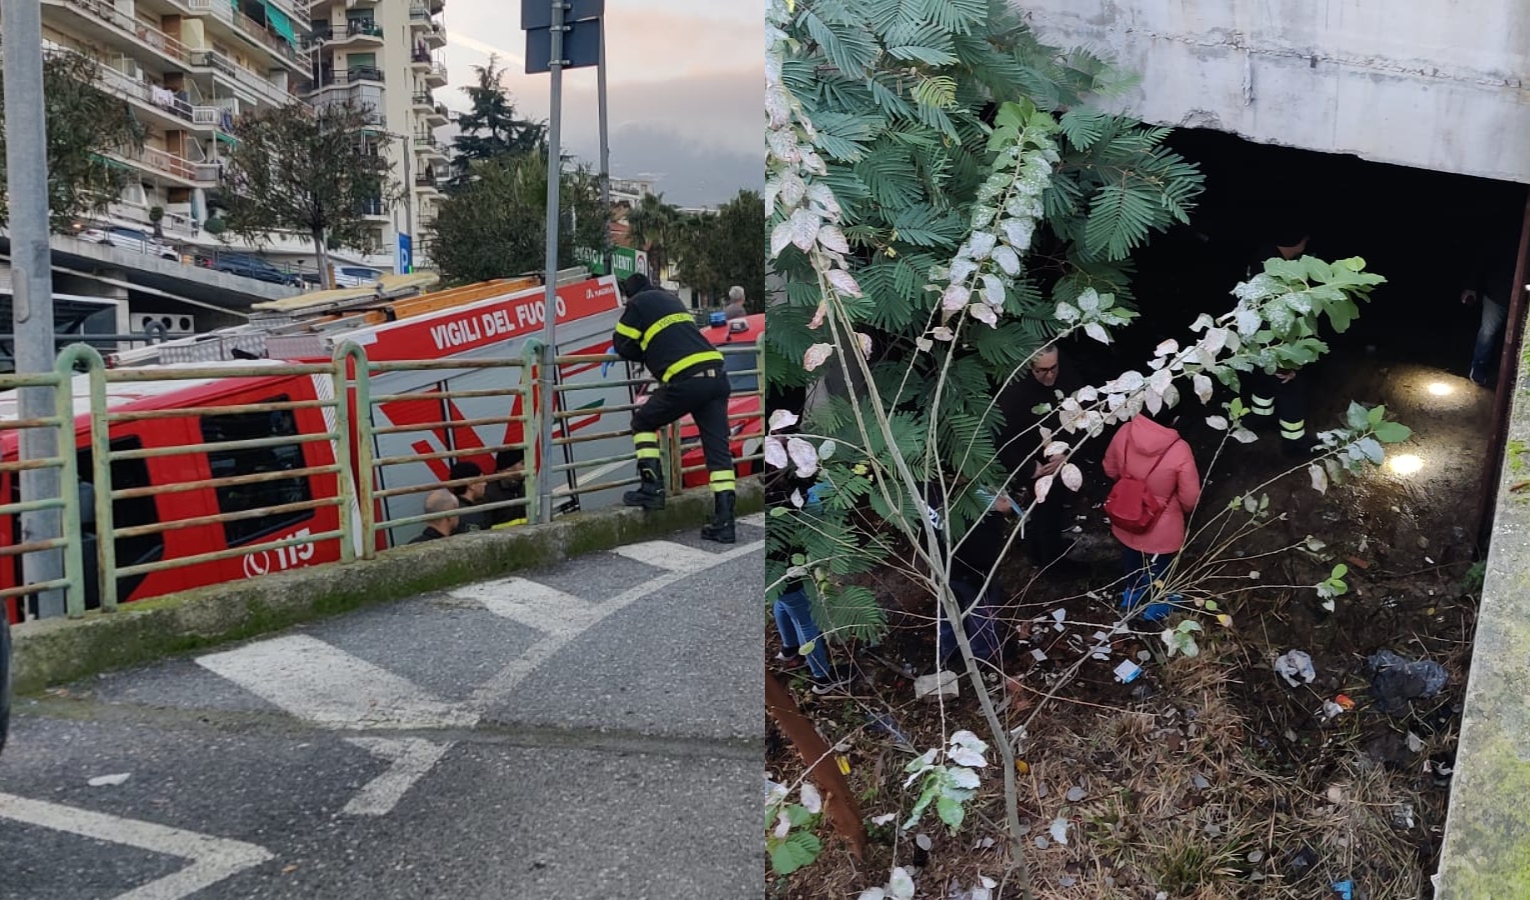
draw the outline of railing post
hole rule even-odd
[[[376,538],[374,486],[375,477],[370,389],[370,365],[363,347],[351,341],[344,341],[334,352],[336,372],[340,379],[336,392],[338,405],[337,423],[347,423],[349,427],[338,431],[353,439],[350,445],[338,448],[344,450],[340,476],[347,481],[359,515],[359,521],[343,540],[347,542],[351,555],[346,557],[346,548],[342,547],[342,561],[352,561],[359,541],[361,559],[374,559],[376,555]],[[354,394],[355,416],[350,416],[352,390]],[[344,511],[344,520],[349,522],[350,510],[348,505]],[[355,373],[347,375],[347,361]],[[350,454],[353,446],[355,451],[354,465]]]
[[[357,546],[357,517],[352,515],[353,505],[359,510],[357,483],[352,462],[352,447],[359,442],[354,440],[351,421],[348,365],[360,348],[346,340],[332,353],[332,391],[335,404],[335,438],[333,446],[336,466],[336,498],[337,518],[340,534],[339,562],[348,563],[355,561]]]
[[[110,428],[104,365],[92,365],[89,370],[89,401],[96,530],[99,591],[102,611],[114,611],[118,604],[118,593],[114,531],[114,515]]]
[[[68,617],[79,618],[85,614],[85,600],[79,491],[78,448],[76,443],[74,406],[72,382],[76,360],[85,362],[88,368],[98,369],[104,367],[100,355],[88,345],[74,344],[63,349],[56,357],[54,371],[57,381],[54,388],[55,415],[59,420],[57,442],[60,464],[60,498],[63,502],[61,536],[64,540],[64,577],[66,581],[66,609]],[[109,482],[104,489],[110,491]],[[101,488],[96,486],[98,495]]]
[[[544,463],[540,456],[542,425],[542,415],[540,393],[537,389],[535,368],[541,357],[542,342],[536,338],[528,338],[524,345],[520,376],[520,386],[523,412],[522,429],[523,455],[528,458],[524,466],[524,493],[527,503],[525,514],[528,525],[541,523],[541,498],[540,489],[541,469]]]

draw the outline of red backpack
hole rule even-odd
[[[1146,475],[1141,479],[1134,478],[1127,470],[1124,458],[1122,475],[1112,488],[1105,501],[1103,509],[1114,526],[1130,533],[1139,534],[1150,530],[1166,507],[1166,502],[1152,493],[1146,481],[1180,441],[1175,441],[1160,456]],[[1131,435],[1127,437],[1128,451],[1126,458],[1131,458]]]

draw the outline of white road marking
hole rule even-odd
[[[718,553],[699,549],[674,542],[661,540],[636,543],[615,548],[611,552],[629,559],[658,568],[690,574],[702,571],[717,565]]]
[[[192,864],[186,868],[117,896],[114,900],[180,900],[236,874],[274,858],[270,852],[257,845],[182,830],[154,823],[131,819],[0,793],[0,817],[40,827],[190,860]]]
[[[523,680],[543,662],[572,641],[580,632],[550,633],[531,646],[519,657],[508,664],[491,680],[475,690],[469,704],[481,713],[507,698]],[[593,616],[581,631],[587,629],[606,617],[641,599],[695,574],[699,569],[667,572],[634,586],[594,607]],[[706,556],[709,562],[706,568],[722,565],[764,549],[764,541],[757,541],[728,551],[716,553],[692,550],[677,544],[673,546]],[[658,545],[666,542],[651,542]]]
[[[763,528],[766,527],[767,517],[765,511],[738,518],[737,523]]]
[[[456,599],[479,603],[491,612],[547,633],[577,632],[583,629],[591,619],[593,610],[590,604],[582,599],[539,583],[518,577],[512,577],[480,583],[450,590],[449,595]]]
[[[343,814],[381,816],[392,811],[403,796],[414,784],[434,767],[451,747],[451,743],[436,743],[418,738],[392,739],[384,738],[359,737],[347,739],[349,743],[366,749],[375,756],[391,762],[389,769],[363,787],[342,810]]]
[[[264,640],[229,651],[197,658],[197,663],[297,717],[332,729],[401,729],[459,727],[476,721],[474,714],[436,698],[404,678],[309,636],[295,635]]]

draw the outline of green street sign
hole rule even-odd
[[[647,256],[644,252],[625,247],[615,247],[611,248],[613,274],[620,280],[635,272],[649,273]],[[600,252],[591,250],[581,250],[575,255],[597,275],[606,275]]]

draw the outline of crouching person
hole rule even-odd
[[[963,630],[976,659],[992,659],[998,655],[1004,644],[1000,624],[1002,604],[1006,591],[996,572],[991,579],[988,574],[1000,563],[1007,538],[1009,522],[1016,511],[1008,496],[978,489],[977,494],[986,503],[986,512],[971,527],[966,535],[952,535],[958,540],[951,559],[950,590],[962,612]],[[944,607],[937,599],[937,618],[939,630],[939,649],[938,670],[944,670],[957,648],[954,630]],[[929,485],[926,493],[930,520],[945,541],[944,528],[946,500],[937,485]]]

